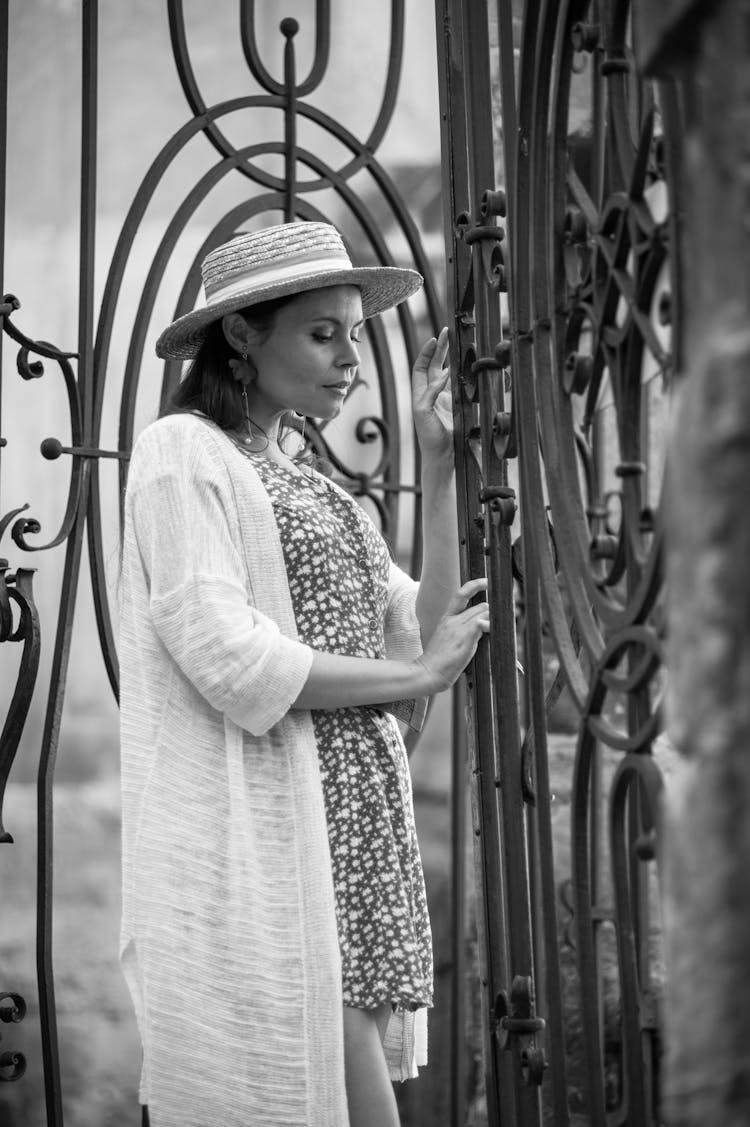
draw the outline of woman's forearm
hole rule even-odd
[[[299,709],[330,709],[368,705],[383,705],[399,700],[426,697],[450,687],[457,679],[475,653],[480,637],[490,629],[486,602],[468,606],[472,599],[486,590],[486,579],[470,580],[453,595],[449,612],[442,617],[432,638],[420,657],[411,661],[363,658],[313,651],[313,660],[306,682],[292,707]]]
[[[418,661],[383,660],[347,656],[316,651],[306,683],[292,707],[296,709],[326,709],[385,704],[393,701],[428,696],[436,691],[435,679],[428,668]]]
[[[422,503],[423,559],[416,608],[424,645],[429,640],[460,583],[456,505],[455,476],[452,462],[422,461]]]

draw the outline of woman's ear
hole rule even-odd
[[[228,344],[237,352],[242,355],[246,354],[251,342],[252,332],[244,317],[238,312],[233,312],[225,315],[222,319],[222,328]]]

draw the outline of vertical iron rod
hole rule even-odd
[[[6,203],[7,122],[8,102],[8,58],[9,6],[4,2],[0,7],[0,299],[4,292],[5,217]],[[2,435],[2,413],[3,409],[2,392],[3,387],[2,334],[0,331],[0,499],[2,495],[2,449],[5,441]],[[0,505],[0,516],[3,511]]]
[[[81,561],[86,509],[90,480],[90,460],[86,459],[83,467],[80,498],[74,526],[67,544],[59,615],[38,776],[37,939],[37,970],[48,1127],[63,1127],[63,1114],[53,964],[53,795],[54,774]],[[82,11],[82,119],[79,309],[78,343],[79,347],[78,383],[82,408],[84,444],[89,442],[93,410],[93,317],[96,162],[97,56],[98,13],[96,0],[84,0]]]
[[[461,572],[463,580],[485,574],[483,521],[479,499],[482,475],[470,451],[477,409],[470,399],[463,370],[475,356],[471,249],[456,239],[456,222],[470,208],[464,19],[462,0],[435,0],[441,128],[444,235],[447,261],[447,301],[451,331],[451,353],[458,365],[452,384]],[[477,899],[476,914],[480,976],[480,1002],[488,1123],[496,1126],[499,1114],[496,1075],[501,1063],[491,1025],[494,989],[505,978],[504,919],[500,859],[495,846],[497,838],[497,806],[494,788],[494,767],[484,778],[478,762],[477,747],[482,742],[492,754],[494,743],[488,643],[482,640],[467,673],[466,718],[472,777],[471,791]],[[486,836],[494,843],[487,857],[493,863],[488,874],[480,860]],[[489,934],[501,937],[496,948],[487,943]]]
[[[281,29],[286,38],[284,50],[284,68],[286,103],[284,111],[285,129],[285,222],[293,222],[296,212],[295,204],[296,192],[296,163],[297,159],[296,146],[297,115],[296,100],[296,74],[294,38],[299,26],[295,20],[286,19],[281,22]]]
[[[450,1059],[451,1063],[450,1092],[451,1124],[461,1125],[465,1120],[466,1076],[466,1007],[465,1003],[466,981],[466,873],[465,869],[466,827],[466,730],[464,720],[466,703],[464,681],[458,680],[451,697],[452,718],[451,847],[451,962],[452,968],[450,1022]]]

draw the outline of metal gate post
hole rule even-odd
[[[554,1108],[554,1127],[566,1127],[569,1121],[568,1090],[561,992],[547,738],[547,715],[542,646],[543,626],[541,547],[548,538],[548,516],[544,506],[526,500],[542,496],[534,354],[537,334],[549,333],[549,322],[534,323],[533,290],[547,287],[547,277],[530,258],[535,195],[545,189],[531,171],[543,167],[543,154],[547,141],[547,122],[539,107],[544,106],[543,87],[550,77],[537,60],[551,57],[557,5],[543,0],[528,0],[525,7],[517,85],[512,3],[498,3],[500,79],[505,180],[507,196],[509,268],[507,272],[509,337],[513,385],[513,432],[519,460],[521,534],[518,546],[523,586],[524,626],[523,647],[528,725],[522,751],[524,780],[530,793],[530,877],[537,890],[532,909],[535,953],[535,975],[539,1003],[545,1015],[545,1057],[537,1057],[538,1067],[548,1067],[551,1091],[547,1102]],[[530,48],[536,40],[542,45],[538,53]],[[543,577],[554,583],[554,574]]]
[[[457,361],[453,387],[462,572],[465,577],[487,573],[492,628],[489,642],[481,645],[468,677],[467,723],[471,764],[480,944],[481,1001],[489,1123],[525,1126],[540,1123],[541,1104],[538,1086],[543,1069],[534,1038],[544,1025],[535,1012],[533,954],[515,643],[515,614],[510,529],[516,511],[507,475],[508,438],[505,375],[509,355],[502,339],[500,295],[505,286],[505,268],[501,245],[505,234],[496,219],[504,213],[502,193],[496,192],[487,6],[458,0],[438,0],[436,6],[443,143],[443,181],[446,191],[445,223],[453,354]]]

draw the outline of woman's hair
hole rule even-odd
[[[238,358],[236,351],[230,346],[223,331],[222,320],[218,319],[210,324],[200,348],[184,377],[168,398],[159,414],[163,416],[185,412],[201,412],[216,423],[222,430],[236,430],[245,427],[245,413],[240,384],[232,377],[229,361]],[[291,298],[282,297],[238,310],[254,331],[262,334],[271,332],[278,311]]]

